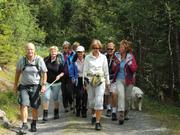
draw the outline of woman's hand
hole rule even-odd
[[[64,77],[64,73],[59,74],[57,77],[56,75],[56,80],[59,80],[63,75]]]

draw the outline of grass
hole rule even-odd
[[[17,115],[19,110],[18,109],[17,96],[15,96],[13,92],[10,90],[6,92],[1,92],[0,97],[1,101],[0,99],[0,109],[4,111],[6,114],[9,120],[10,119],[12,121],[16,121],[17,119]]]
[[[144,100],[144,108],[145,112],[147,112],[153,115],[156,119],[160,120],[161,123],[169,129],[171,130],[172,135],[176,135],[180,134],[180,108],[170,104],[165,103],[165,104],[159,102],[151,99],[147,97],[145,97]]]

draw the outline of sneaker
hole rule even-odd
[[[111,111],[112,110],[108,109],[106,115],[108,117],[112,116],[111,115]]]
[[[31,123],[31,130],[29,131],[33,132],[36,132],[37,130],[36,125]]]
[[[116,121],[117,119],[116,113],[112,113],[112,121]]]
[[[101,130],[101,124],[100,123],[96,123],[95,126],[95,130]]]
[[[28,129],[28,125],[27,124],[23,124],[21,128],[19,130],[19,134],[27,134]]]
[[[95,124],[96,120],[96,117],[92,117],[91,121],[92,125]]]

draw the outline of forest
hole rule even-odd
[[[24,43],[30,41],[39,47],[47,47],[52,45],[56,45],[61,48],[63,41],[67,40],[72,43],[78,40],[88,51],[91,40],[95,38],[99,39],[104,45],[110,40],[115,41],[117,49],[119,47],[119,43],[123,38],[133,42],[133,53],[135,54],[138,65],[138,71],[136,77],[136,85],[142,88],[146,95],[162,102],[172,102],[180,106],[180,0],[100,0],[0,0],[0,66],[2,67],[10,63],[16,62],[18,58],[22,55]]]

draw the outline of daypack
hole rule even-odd
[[[37,56],[35,60],[35,64],[29,64],[26,57],[24,55],[23,60],[23,64],[22,73],[24,71],[27,66],[35,66],[38,71],[38,73],[41,77],[41,74],[39,66],[39,59],[41,59]]]

